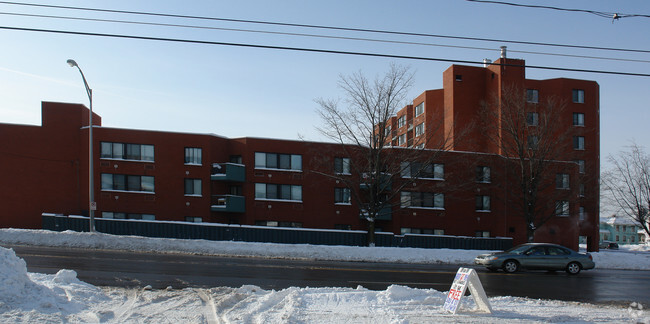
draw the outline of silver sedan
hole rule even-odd
[[[563,270],[572,275],[577,274],[582,270],[593,269],[595,266],[592,257],[589,253],[579,253],[560,245],[545,243],[526,243],[512,248],[506,251],[479,255],[474,260],[475,264],[484,266],[490,270],[494,271],[501,269],[508,273],[512,273],[521,269],[540,270]]]

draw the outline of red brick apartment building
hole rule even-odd
[[[502,58],[484,67],[451,66],[443,74],[443,89],[425,91],[391,120],[395,150],[417,143],[427,148],[443,134],[451,134],[450,150],[440,154],[433,177],[414,180],[408,194],[429,195],[416,205],[405,206],[396,200],[389,215],[377,220],[377,229],[388,232],[502,237],[513,237],[515,245],[526,241],[526,226],[508,199],[516,189],[512,178],[505,170],[507,158],[499,148],[485,139],[485,131],[475,125],[476,108],[494,98],[499,99],[505,84],[514,84],[534,95],[534,101],[552,95],[567,103],[566,113],[555,117],[571,133],[575,143],[566,160],[553,162],[556,172],[568,175],[561,187],[548,189],[549,193],[560,190],[567,196],[565,210],[536,231],[535,240],[556,242],[576,249],[580,235],[586,239],[590,250],[597,250],[599,235],[599,90],[597,82],[571,79],[525,80],[524,61]],[[333,229],[366,230],[367,225],[345,187],[322,174],[340,168],[345,158],[340,144],[253,138],[231,139],[209,134],[194,134],[101,127],[101,117],[93,115],[95,200],[97,204],[96,217],[145,219]],[[78,104],[42,102],[42,126],[0,124],[0,179],[0,227],[41,228],[41,213],[88,215],[88,109]],[[425,135],[429,142],[416,140]]]

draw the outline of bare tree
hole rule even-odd
[[[316,99],[324,126],[318,128],[321,133],[340,144],[342,152],[350,158],[346,161],[346,172],[320,172],[325,176],[335,179],[349,188],[350,196],[360,207],[360,217],[366,218],[368,225],[368,245],[373,246],[375,242],[375,222],[390,212],[391,202],[398,200],[400,193],[406,182],[401,180],[405,169],[413,169],[409,162],[418,161],[422,168],[415,168],[413,172],[409,172],[409,177],[418,177],[421,172],[425,172],[433,158],[439,154],[439,150],[424,149],[420,142],[412,143],[410,148],[391,147],[392,134],[390,120],[405,105],[408,92],[413,82],[413,73],[406,67],[391,64],[386,74],[371,81],[363,73],[358,72],[348,76],[340,76],[339,85],[345,96],[344,101],[336,100]]]
[[[526,90],[514,86],[506,87],[502,90],[500,98],[495,98],[493,102],[485,104],[479,112],[487,138],[505,158],[510,167],[506,168],[517,181],[518,189],[513,196],[512,205],[517,206],[526,225],[526,237],[528,242],[533,242],[536,231],[565,207],[556,205],[558,197],[553,189],[557,186],[556,172],[562,168],[562,163],[557,161],[567,161],[567,154],[571,140],[566,126],[556,120],[561,115],[566,106],[551,97],[543,102],[537,102],[537,98],[528,95]],[[571,195],[562,192],[564,199],[572,199]]]
[[[608,159],[612,165],[611,169],[603,173],[602,178],[603,190],[609,194],[608,198],[615,203],[624,214],[631,218],[644,229],[645,233],[650,237],[650,230],[649,226],[650,218],[650,156],[646,154],[643,148],[634,143],[625,151],[621,152],[616,156],[610,155]]]

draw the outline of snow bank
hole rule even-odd
[[[84,309],[87,302],[96,302],[106,300],[99,288],[82,282],[77,279],[75,270],[61,270],[55,275],[48,276],[37,274],[27,273],[24,260],[16,256],[13,250],[0,247],[0,311],[5,319],[7,316],[27,322],[34,322],[42,320],[42,314],[50,321],[52,317],[57,318],[60,314],[78,313]]]
[[[321,245],[260,243],[179,239],[153,238],[134,236],[121,236],[99,233],[75,232],[71,231],[59,232],[40,230],[10,229],[0,229],[0,243],[32,245],[137,251],[148,251],[160,253],[186,253],[212,255],[248,256],[276,258],[345,261],[388,262],[407,263],[471,265],[477,255],[492,251],[474,250],[433,249],[376,247],[326,246]],[[627,246],[623,245],[619,250],[604,250],[592,254],[597,269],[621,269],[650,270],[650,245],[641,245]]]
[[[493,314],[479,312],[471,297],[463,298],[457,315],[448,314],[442,308],[447,293],[431,289],[418,289],[394,285],[383,291],[373,291],[362,288],[302,288],[292,287],[278,291],[266,290],[250,285],[237,288],[219,287],[208,289],[193,288],[160,290],[106,287],[101,289],[78,280],[74,271],[61,269],[56,275],[28,273],[24,261],[16,256],[12,249],[0,248],[0,322],[31,323],[293,323],[496,323],[650,323],[650,314],[639,304],[621,307],[510,297],[489,297]],[[64,233],[23,230],[0,230],[0,243],[155,251],[196,252],[212,254],[259,255],[263,256],[365,260],[374,261],[378,250],[386,261],[454,262],[471,260],[478,251],[331,247],[158,239],[69,232]],[[334,249],[332,257],[326,254]]]

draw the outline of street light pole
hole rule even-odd
[[[90,112],[89,117],[89,232],[95,232],[95,226],[94,213],[96,206],[94,199],[94,185],[93,162],[93,111],[92,92],[81,69],[75,61],[71,59],[67,59],[67,64],[78,69],[82,77],[89,99],[89,108]]]

